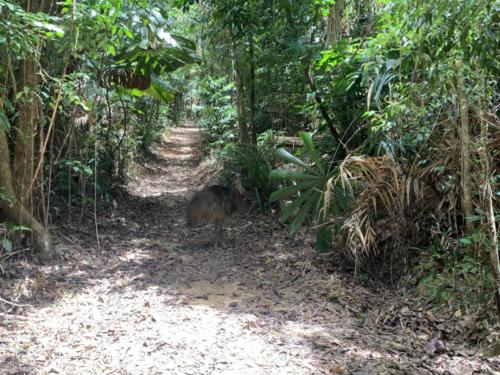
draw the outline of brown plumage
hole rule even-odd
[[[222,237],[223,225],[226,218],[234,213],[243,205],[245,192],[239,180],[237,180],[234,187],[229,187],[218,185],[213,185],[205,188],[194,195],[187,205],[186,216],[187,227],[190,227],[202,224],[209,223],[215,224],[215,246],[222,241]]]

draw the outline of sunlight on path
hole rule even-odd
[[[161,158],[155,166],[158,169],[153,174],[139,174],[129,186],[129,190],[132,195],[147,197],[159,196],[166,193],[179,194],[179,193],[186,194],[189,190],[189,180],[193,178],[195,165],[193,159],[195,153],[199,147],[201,133],[200,128],[188,123],[189,126],[184,126],[170,129],[168,135],[163,137],[162,144],[155,149],[157,157]]]
[[[111,292],[95,299],[93,291],[87,289],[84,293],[66,297],[58,303],[39,312],[40,322],[30,322],[32,332],[44,332],[44,336],[32,337],[32,343],[25,343],[28,351],[30,346],[37,345],[37,352],[45,352],[50,364],[43,369],[48,373],[87,374],[103,374],[113,371],[136,374],[307,374],[313,366],[303,360],[305,348],[300,346],[283,348],[284,338],[277,333],[257,327],[256,317],[250,314],[242,315],[225,313],[209,307],[172,304],[170,300],[178,299],[171,295],[164,296],[158,288],[152,287],[140,292],[128,288],[120,293]]]

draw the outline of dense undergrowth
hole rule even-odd
[[[291,232],[295,232],[305,225],[314,229],[318,251],[335,251],[352,272],[396,284],[401,277],[410,274],[417,291],[436,302],[472,308],[479,305],[492,307],[498,290],[497,269],[498,239],[493,235],[499,216],[498,131],[496,79],[498,72],[494,50],[495,37],[494,5],[488,1],[444,2],[410,5],[403,2],[392,2],[379,7],[369,2],[357,9],[353,3],[341,2],[332,6],[327,15],[340,22],[321,29],[308,29],[308,25],[289,24],[278,18],[272,23],[273,35],[256,20],[252,19],[255,42],[267,50],[252,52],[248,33],[238,27],[240,19],[234,14],[220,14],[225,5],[216,6],[203,15],[213,23],[234,31],[233,38],[214,32],[208,34],[208,41],[223,37],[227,45],[208,49],[200,74],[203,78],[194,92],[202,103],[194,114],[208,130],[211,144],[229,171],[242,170],[247,174],[247,186],[260,210],[281,206],[280,220],[289,223]],[[300,88],[298,95],[289,96],[290,123],[283,126],[283,116],[274,117],[282,105],[281,94],[287,84]],[[234,142],[241,139],[241,117],[262,136],[258,141]],[[238,113],[238,63],[243,65],[245,111]],[[283,135],[295,136],[297,128],[304,130],[298,148],[283,143]],[[297,49],[281,50],[280,38],[289,40]],[[258,87],[258,100],[253,109],[251,95],[252,86]],[[216,52],[225,47],[232,58],[225,60]],[[240,10],[256,11],[242,2]],[[319,35],[332,38],[329,43],[318,39]],[[235,49],[235,43],[243,45],[242,50]],[[252,73],[252,64],[259,67]]]
[[[0,0],[0,48],[7,52],[0,57],[0,182],[2,257],[12,256],[23,244],[29,226],[40,255],[52,254],[46,227],[62,219],[77,220],[110,205],[130,176],[130,165],[151,156],[149,150],[168,126],[176,126],[183,115],[197,121],[206,131],[211,152],[223,166],[221,180],[230,185],[233,173],[243,173],[245,186],[260,213],[274,209],[294,234],[307,227],[315,235],[317,251],[334,254],[353,274],[393,284],[410,279],[418,292],[437,303],[455,304],[470,309],[481,304],[484,316],[493,309],[495,297],[500,310],[500,267],[498,261],[498,228],[500,205],[498,90],[498,6],[489,0],[420,2],[392,1],[235,1],[99,2],[57,3],[50,0],[27,4]]]

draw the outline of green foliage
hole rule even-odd
[[[230,182],[231,177],[234,173],[238,173],[244,177],[243,182],[245,188],[249,194],[250,198],[255,201],[260,212],[264,212],[271,208],[272,204],[270,197],[273,192],[277,187],[276,183],[270,177],[270,172],[276,165],[277,160],[276,155],[277,144],[274,138],[276,134],[271,131],[267,131],[259,136],[257,145],[247,145],[237,144],[236,146],[226,148],[221,154],[224,166],[224,170],[221,177],[226,183]]]
[[[289,230],[293,233],[298,231],[303,223],[309,219],[310,223],[321,224],[329,220],[331,215],[341,216],[348,210],[353,195],[341,186],[338,177],[339,170],[335,166],[329,167],[323,162],[309,133],[301,133],[301,138],[304,143],[304,147],[312,163],[305,162],[284,149],[278,149],[277,154],[283,161],[292,164],[292,168],[282,168],[271,171],[269,178],[285,182],[285,186],[271,194],[270,201],[276,201],[291,197],[293,201],[282,210],[279,217],[281,222],[291,221]],[[324,230],[319,232],[319,240],[322,244],[330,235]]]
[[[30,232],[30,228],[23,225],[11,225],[0,221],[0,263],[7,258],[13,254],[16,249],[19,236],[27,232]],[[0,196],[0,201],[2,199]]]
[[[437,124],[450,118],[455,90],[456,72],[455,63],[458,58],[469,63],[467,73],[469,81],[479,83],[468,92],[471,103],[479,103],[493,93],[499,65],[494,63],[497,59],[495,47],[500,40],[495,28],[493,3],[487,0],[466,2],[442,0],[432,4],[428,3],[410,4],[402,1],[390,2],[378,11],[378,20],[373,23],[373,34],[360,37],[353,35],[346,36],[329,49],[322,51],[321,58],[316,60],[317,73],[315,77],[327,102],[335,103],[331,115],[347,140],[351,149],[358,149],[361,145],[363,150],[370,155],[387,153],[397,157],[414,157],[429,139]]]
[[[62,102],[60,108],[61,116],[64,120],[55,129],[55,145],[62,145],[53,164],[52,189],[70,204],[85,204],[93,199],[91,193],[95,184],[98,197],[105,202],[110,202],[114,188],[126,182],[130,164],[135,158],[150,155],[150,148],[170,123],[168,109],[160,104],[172,102],[178,90],[166,75],[181,66],[197,61],[194,43],[186,37],[172,32],[175,22],[171,14],[175,13],[167,3],[147,4],[140,2],[84,2],[77,3],[75,9],[72,2],[65,2],[59,22],[67,27],[72,24],[72,33],[66,33],[65,37],[73,39],[58,43],[51,43],[46,46],[49,56],[45,64],[50,75],[59,76],[63,61],[53,57],[59,53],[66,53],[66,44],[71,46],[70,72],[65,78]],[[131,77],[150,77],[150,87],[127,89],[126,80]],[[122,74],[123,88],[114,78],[118,73]],[[51,95],[50,86],[44,95]],[[61,84],[57,79],[53,85]]]
[[[327,103],[336,103],[330,108],[332,117],[352,150],[370,155],[387,154],[400,165],[406,173],[412,173],[421,168],[417,180],[434,179],[431,185],[436,186],[443,195],[460,190],[459,165],[448,147],[457,152],[453,134],[458,118],[456,60],[464,61],[465,89],[470,108],[472,134],[478,131],[475,125],[479,112],[495,106],[496,78],[498,74],[498,59],[496,51],[499,40],[496,23],[494,19],[495,9],[493,2],[480,0],[468,2],[443,0],[433,4],[422,2],[414,4],[402,1],[388,2],[378,9],[371,33],[360,36],[355,34],[345,35],[316,58],[315,78]],[[443,200],[438,205],[453,207],[459,202]],[[462,229],[456,226],[455,241],[462,235]],[[312,111],[315,107],[304,107],[304,112]],[[460,241],[478,242],[467,237]]]
[[[492,296],[491,292],[493,281],[488,269],[479,261],[459,250],[452,251],[446,250],[439,246],[423,251],[430,254],[429,260],[416,268],[416,273],[419,277],[418,290],[422,295],[440,304],[465,306],[468,307],[475,305],[486,305]]]
[[[151,154],[151,146],[160,141],[162,133],[165,132],[165,124],[168,113],[168,109],[160,106],[160,102],[157,100],[146,97],[138,98],[133,109],[134,114],[137,118],[132,127],[132,130],[128,139],[131,147],[135,148],[139,155],[148,156]]]
[[[117,66],[133,69],[138,74],[158,76],[167,72],[171,72],[183,65],[196,62],[195,45],[190,39],[170,33],[173,19],[169,17],[170,6],[163,2],[154,3],[128,2],[78,2],[76,10],[76,27],[84,37],[79,40],[79,48],[93,53],[86,55],[92,58],[106,56],[105,62],[108,67]],[[72,2],[66,2],[67,7],[63,13],[65,18],[72,18]],[[96,60],[95,65],[99,64]]]
[[[91,180],[94,174],[94,171],[92,165],[84,164],[79,160],[59,159],[54,165],[54,193],[62,197],[67,198],[68,202],[67,203],[71,205],[81,204],[85,199],[85,193],[82,189],[82,184],[87,180]]]
[[[483,273],[483,259],[465,255],[467,247],[492,248],[484,229],[464,236],[460,159],[456,131],[459,116],[457,60],[464,63],[463,78],[472,138],[474,225],[479,228],[486,222],[480,200],[484,199],[484,181],[490,181],[497,199],[499,181],[484,175],[484,163],[498,164],[496,128],[498,124],[498,4],[488,0],[462,1],[409,2],[401,0],[374,2],[227,0],[126,1],[62,1],[57,8],[57,16],[25,11],[23,3],[0,0],[0,79],[4,82],[0,94],[0,128],[8,132],[9,147],[13,147],[20,102],[31,96],[40,100],[38,135],[45,135],[60,86],[62,94],[45,158],[44,174],[46,189],[72,205],[85,204],[93,199],[93,187],[103,201],[110,201],[113,188],[124,183],[132,160],[146,156],[167,126],[177,122],[179,113],[173,103],[187,105],[189,113],[207,130],[212,151],[224,161],[225,173],[240,172],[245,178],[244,184],[263,212],[278,201],[286,201],[279,220],[289,223],[292,233],[305,224],[318,227],[316,246],[321,251],[331,247],[341,229],[370,237],[370,244],[378,245],[376,236],[388,233],[397,238],[397,229],[384,227],[392,202],[397,202],[402,224],[418,219],[415,237],[429,238],[435,227],[444,228],[461,252],[448,251],[435,247],[423,281],[435,298],[446,299],[450,294],[445,280],[451,277],[459,288],[461,279],[477,280],[477,285],[490,285]],[[16,87],[16,74],[21,59],[33,59],[42,87]],[[280,131],[289,136],[301,131],[303,146],[296,154],[277,148],[273,137]],[[254,125],[259,139],[256,145],[240,146],[238,123]],[[339,142],[325,129],[328,116],[350,151],[345,159],[340,161]],[[488,138],[491,160],[485,160],[476,144],[479,136]],[[488,135],[480,133],[483,121],[491,126]],[[176,70],[201,59],[200,66]],[[377,180],[376,176],[395,176],[390,182]],[[376,253],[381,257],[396,254],[390,250]],[[391,163],[376,163],[380,154]],[[126,85],[135,78],[143,85]],[[328,38],[333,28],[336,38]]]
[[[15,2],[0,0],[0,13],[2,16],[0,19],[0,50],[4,51],[8,51],[17,58],[23,58],[36,53],[40,43],[47,40],[61,38],[64,34],[64,30],[61,26],[60,19],[41,12],[33,13],[25,11],[22,7]]]
[[[13,248],[13,245],[11,240],[5,237],[3,238],[2,239],[2,243],[1,243],[3,250],[7,253],[11,253]]]
[[[207,129],[209,136],[209,141],[212,148],[221,150],[225,147],[231,147],[231,144],[236,142],[238,138],[237,122],[236,117],[236,110],[231,96],[234,89],[234,83],[228,81],[225,77],[216,79],[208,76],[199,81],[198,94],[205,104],[196,113],[199,118],[199,123]]]

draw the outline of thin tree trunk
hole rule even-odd
[[[349,153],[347,146],[343,143],[342,138],[336,128],[333,121],[328,112],[321,96],[314,82],[310,69],[309,63],[308,61],[304,71],[305,78],[308,82],[310,87],[314,94],[315,100],[318,106],[320,112],[330,132],[333,137],[341,146],[345,155]]]
[[[18,92],[26,92],[25,96],[17,102],[17,108],[18,116],[14,127],[15,131],[15,138],[14,151],[12,161],[12,169],[13,185],[21,204],[26,208],[31,211],[33,210],[32,203],[32,194],[33,188],[36,178],[34,170],[35,156],[35,135],[38,128],[39,117],[39,102],[37,93],[40,79],[38,74],[39,58],[37,54],[33,54],[32,56],[20,62],[19,67]],[[29,12],[44,12],[50,14],[52,11],[53,0],[31,0],[24,4],[25,10]]]
[[[249,140],[248,128],[246,120],[245,110],[244,105],[244,72],[241,57],[238,53],[234,47],[233,50],[233,58],[234,74],[236,82],[236,102],[238,122],[240,137],[240,143],[247,144]]]
[[[346,145],[343,141],[341,136],[335,126],[333,120],[330,116],[326,107],[324,103],[321,95],[315,84],[313,76],[311,72],[311,67],[313,48],[314,34],[315,33],[311,31],[309,38],[309,45],[307,53],[305,57],[302,62],[304,66],[304,74],[305,78],[309,85],[311,90],[314,94],[315,101],[324,120],[332,136],[338,144],[342,147],[343,155],[341,153],[340,157],[344,156],[350,153]]]
[[[250,122],[252,143],[255,144],[257,143],[257,134],[255,120],[256,107],[255,86],[255,71],[254,46],[253,33],[251,29],[248,36],[249,44],[249,73],[250,105],[249,118]]]
[[[492,273],[494,281],[494,293],[496,302],[498,319],[500,319],[500,263],[499,254],[498,237],[496,225],[494,208],[492,196],[493,195],[492,190],[491,184],[488,179],[486,183],[485,195],[486,205],[486,214],[489,227],[491,245],[489,251]]]
[[[484,113],[482,109],[480,109],[479,114],[481,129],[480,153],[483,164],[484,186],[485,186],[484,197],[484,207],[483,207],[487,220],[490,244],[489,251],[491,269],[494,282],[493,284],[497,310],[497,315],[500,320],[500,264],[498,239],[497,224],[495,218],[495,212],[493,200],[493,190],[491,184],[491,177],[492,173],[491,162],[491,157],[488,152],[488,137],[489,131],[488,126],[488,122],[484,120]]]
[[[456,88],[459,105],[460,121],[459,127],[460,143],[461,169],[461,179],[462,207],[466,229],[468,235],[472,233],[474,229],[474,226],[471,220],[473,213],[472,186],[471,169],[470,137],[469,130],[469,121],[468,116],[469,108],[465,92],[465,88],[463,72],[463,62],[460,60],[456,62],[457,74],[457,86]]]

